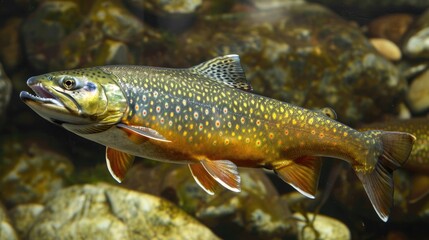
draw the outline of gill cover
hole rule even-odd
[[[63,124],[63,127],[71,131],[82,134],[89,134],[104,131],[120,121],[127,107],[127,101],[120,87],[115,80],[115,76],[98,68],[88,68],[77,70],[75,70],[81,73],[79,74],[86,83],[87,86],[91,86],[91,84],[95,84],[97,90],[97,94],[85,96],[79,96],[79,94],[75,97],[77,102],[80,104],[81,112],[82,116],[88,117],[92,120],[91,123],[83,125],[67,124],[69,123]]]

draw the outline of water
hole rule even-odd
[[[326,219],[320,224],[328,224],[324,229],[335,226],[339,233],[331,239],[349,237],[356,239],[427,239],[425,225],[427,221],[428,197],[423,194],[429,187],[427,158],[428,121],[424,120],[429,108],[429,80],[427,76],[428,48],[425,44],[429,22],[425,11],[429,4],[416,1],[350,1],[346,4],[335,0],[306,3],[299,1],[198,1],[77,1],[0,1],[0,61],[13,86],[12,94],[7,110],[1,110],[0,181],[0,198],[6,214],[0,217],[10,227],[0,228],[0,240],[8,234],[13,237],[4,239],[50,237],[38,235],[42,228],[36,222],[55,223],[57,217],[78,214],[80,218],[65,218],[65,226],[47,234],[57,234],[60,239],[67,236],[94,238],[110,231],[129,232],[128,236],[109,235],[105,236],[135,239],[153,236],[141,234],[139,224],[157,224],[139,218],[136,224],[128,220],[120,224],[115,219],[121,219],[122,214],[133,214],[129,208],[105,210],[115,196],[104,197],[85,190],[77,190],[88,205],[80,205],[78,196],[58,200],[59,191],[69,191],[67,187],[104,182],[121,187],[114,193],[127,189],[162,197],[187,213],[166,213],[172,220],[187,218],[187,214],[197,219],[194,235],[179,231],[177,237],[192,238],[217,236],[223,239],[282,239],[299,238],[297,215],[315,212],[320,208],[320,214],[333,218],[333,223]],[[340,168],[337,178],[332,171],[340,161],[326,158],[316,200],[305,199],[271,173],[259,171],[242,170],[243,194],[223,192],[216,196],[208,196],[196,185],[186,166],[161,165],[152,161],[137,159],[123,184],[114,183],[105,166],[105,148],[77,136],[42,119],[19,100],[19,91],[28,90],[25,82],[31,76],[53,71],[113,64],[131,64],[170,67],[190,67],[217,56],[238,53],[245,72],[256,93],[312,109],[329,107],[335,110],[339,121],[355,127],[378,121],[378,127],[411,132],[419,137],[415,146],[422,151],[412,153],[410,166],[395,174],[395,203],[390,220],[386,223],[379,220],[356,177],[348,167]],[[137,204],[139,210],[163,211],[145,204],[144,197],[131,194],[130,201]],[[424,118],[399,126],[390,122],[400,118]],[[185,229],[189,220],[183,225],[165,219],[165,227]],[[414,188],[423,197],[413,204],[407,202]],[[151,234],[164,234],[166,228],[151,227]],[[97,216],[87,215],[91,206],[100,210]],[[80,206],[73,213],[64,206]],[[23,215],[34,216],[21,225]],[[9,92],[0,88],[1,97]],[[326,203],[318,205],[326,197]]]

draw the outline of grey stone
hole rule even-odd
[[[402,49],[405,56],[412,58],[422,58],[429,59],[429,10],[428,10],[422,14],[412,26],[406,35],[405,40],[404,38]]]
[[[3,240],[17,240],[19,239],[16,233],[9,220],[4,207],[0,201],[0,239]]]
[[[418,113],[419,113],[423,112],[429,109],[429,70],[427,70],[421,74],[414,79],[411,84],[407,93],[407,100],[408,104],[413,112]]]
[[[44,211],[42,211],[28,234],[28,239],[51,239],[59,235],[64,239],[160,239],[218,239],[210,230],[171,203],[158,197],[132,191],[101,183],[94,185],[73,186],[58,192],[46,202]]]
[[[202,4],[202,0],[148,0],[144,1],[136,0],[126,0],[127,3],[140,11],[150,11],[156,13],[160,15],[169,14],[185,14],[194,13],[198,7]]]
[[[58,153],[49,149],[41,147],[33,143],[28,145],[23,143],[23,139],[9,136],[8,140],[3,140],[0,148],[4,149],[0,158],[2,166],[0,177],[0,195],[6,204],[14,206],[14,205],[26,203],[39,203],[45,200],[56,191],[64,187],[66,178],[70,176],[73,170],[73,166],[70,160]]]
[[[290,220],[291,214],[287,205],[280,201],[278,193],[272,183],[261,169],[242,168],[238,169],[241,177],[241,193],[235,193],[223,188],[217,189],[215,195],[209,195],[196,183],[187,166],[175,164],[157,164],[156,167],[148,167],[143,164],[137,164],[132,167],[123,184],[131,188],[144,192],[150,192],[156,195],[162,196],[176,203],[183,209],[194,216],[212,229],[223,238],[238,238],[244,236],[251,236],[262,239],[282,238],[289,234],[292,234],[293,224]],[[163,178],[159,177],[162,174]]]
[[[9,211],[9,215],[12,223],[17,233],[21,239],[26,239],[26,235],[36,221],[39,214],[43,211],[44,207],[42,204],[35,204],[29,203],[31,204],[22,204],[15,207]]]
[[[303,240],[314,240],[318,239],[333,240],[341,239],[342,240],[351,240],[351,235],[350,231],[346,225],[338,220],[330,217],[318,214],[307,213],[305,217],[299,213],[295,213],[294,216],[298,221],[298,239]],[[311,220],[314,220],[314,222],[310,223]]]

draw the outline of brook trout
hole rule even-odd
[[[162,161],[187,164],[196,182],[209,194],[214,194],[220,185],[234,192],[240,192],[240,177],[236,166],[261,167],[274,170],[277,175],[307,197],[315,198],[321,165],[320,156],[334,157],[349,162],[364,185],[366,191],[376,211],[382,220],[387,221],[392,204],[393,187],[392,172],[405,163],[410,153],[415,137],[408,133],[373,130],[361,133],[332,119],[321,111],[313,111],[251,93],[253,87],[247,82],[238,55],[228,55],[213,59],[196,66],[184,69],[173,69],[142,66],[105,66],[50,73],[29,78],[27,83],[37,96],[24,91],[20,94],[21,99],[40,116],[78,135],[106,146],[106,159],[108,170],[117,181],[121,182],[136,156]]]

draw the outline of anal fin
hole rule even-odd
[[[124,179],[127,172],[132,165],[135,157],[133,155],[108,147],[106,147],[106,163],[109,171],[113,178],[120,183]]]
[[[305,156],[299,158],[292,161],[288,161],[284,164],[275,163],[274,168],[275,173],[284,181],[289,184],[302,194],[310,198],[314,199],[317,191],[318,181],[322,162],[321,157],[309,156]]]
[[[214,195],[219,187],[219,185],[213,177],[207,172],[202,164],[188,164],[189,168],[194,179],[201,188],[206,192],[211,195]]]

